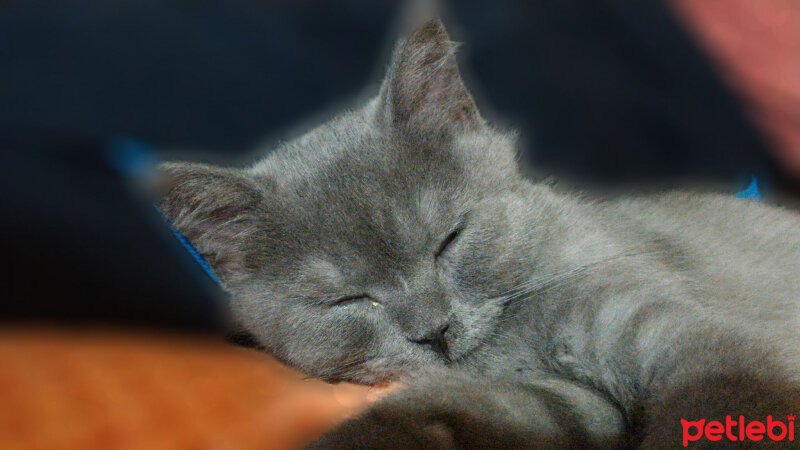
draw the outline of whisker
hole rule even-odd
[[[529,298],[530,294],[547,292],[557,287],[562,286],[569,281],[594,268],[619,259],[659,253],[659,250],[643,249],[645,250],[630,249],[632,250],[564,270],[555,274],[531,278],[509,289],[496,298],[502,302],[504,306],[519,301]]]

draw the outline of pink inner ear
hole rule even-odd
[[[424,108],[430,108],[434,111],[438,109],[441,113],[446,114],[453,120],[466,124],[475,118],[471,97],[467,91],[461,86],[461,82],[457,74],[451,70],[445,69],[434,75],[432,80],[428,81],[423,87],[425,90],[423,100]]]
[[[478,113],[471,97],[463,85],[456,63],[455,53],[457,44],[450,41],[440,21],[434,20],[415,32],[397,48],[393,57],[389,91],[389,118],[393,123],[402,124],[412,123],[414,127],[434,128],[441,131],[453,131],[457,128],[479,128]]]
[[[464,108],[459,108],[461,109],[457,109],[453,116],[453,118],[459,121],[467,121],[471,116],[468,111]]]
[[[208,219],[195,222],[190,229],[185,230],[185,235],[205,258],[217,277],[224,281],[232,281],[242,275],[244,261],[241,254],[241,249],[238,243],[247,238],[244,236],[250,225],[247,221],[230,209],[221,209],[213,212]]]
[[[447,76],[445,77],[437,77],[435,82],[431,83],[428,87],[426,98],[427,102],[432,103],[437,103],[443,99],[446,98],[448,89],[448,82],[452,80],[447,79],[453,77]]]

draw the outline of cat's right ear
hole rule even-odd
[[[158,205],[163,214],[171,221],[173,226],[190,241],[205,258],[218,278],[225,284],[241,278],[246,274],[245,259],[256,235],[257,225],[262,212],[264,197],[254,181],[236,170],[195,163],[162,163],[158,168],[164,179],[165,193]]]
[[[378,97],[378,116],[379,122],[415,135],[432,133],[450,135],[465,131],[476,131],[482,128],[483,123],[475,104],[460,75],[456,60],[456,43],[451,41],[441,20],[436,18],[426,21],[414,28],[410,34],[396,45],[387,74]]]

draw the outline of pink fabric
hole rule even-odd
[[[800,176],[800,0],[672,0],[674,7],[696,37],[710,53],[725,81],[742,96],[749,114],[765,134],[779,159],[786,169]]]

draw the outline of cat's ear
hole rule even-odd
[[[451,41],[440,19],[434,19],[426,22],[397,44],[378,99],[378,118],[396,129],[410,130],[415,133],[422,131],[452,133],[460,131],[477,131],[482,125],[482,120],[471,96],[468,92],[459,73],[455,56],[457,43]]]
[[[165,179],[165,193],[158,205],[163,214],[172,222],[172,226],[185,236],[206,259],[217,277],[225,284],[242,278],[246,275],[245,258],[253,244],[263,208],[264,196],[253,181],[236,170],[195,163],[164,163],[158,167]]]

